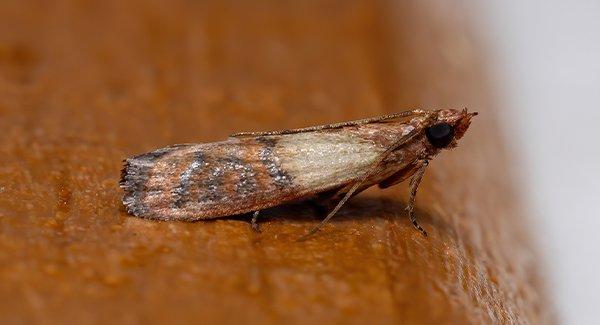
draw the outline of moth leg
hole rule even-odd
[[[423,160],[420,162],[420,166],[417,170],[413,175],[410,181],[409,188],[409,196],[408,203],[406,209],[408,213],[410,221],[411,221],[414,227],[418,230],[426,237],[428,236],[427,232],[421,227],[417,221],[416,217],[414,213],[414,208],[416,197],[417,191],[423,177],[425,170],[429,163],[427,160]]]
[[[362,179],[356,182],[338,203],[335,207],[318,225],[313,228],[306,234],[300,237],[297,241],[303,241],[317,232],[333,217],[358,188],[363,184],[367,177],[363,177]]]
[[[364,184],[367,179],[378,171],[378,165],[394,150],[402,146],[412,140],[418,133],[417,131],[412,131],[409,135],[403,136],[378,157],[375,162],[371,165],[371,169],[369,170],[359,178],[356,181],[331,212],[322,220],[320,224],[311,229],[306,235],[300,237],[297,241],[303,241],[321,229],[335,214],[352,195]],[[424,168],[428,163],[424,159],[423,167],[422,165],[423,170],[418,172],[420,175],[416,184],[414,191],[416,195],[416,188],[422,177],[424,172]],[[427,233],[417,224],[415,219],[414,224],[425,234]],[[414,197],[412,200],[414,205]],[[411,185],[413,182],[411,179]]]
[[[261,231],[257,222],[258,217],[260,212],[260,210],[258,210],[254,212],[252,217],[251,220],[251,227],[255,232],[260,233]]]

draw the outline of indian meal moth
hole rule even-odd
[[[424,236],[428,235],[418,223],[414,214],[414,207],[417,190],[429,161],[442,150],[456,147],[458,141],[466,132],[475,113],[469,113],[465,110],[442,109],[438,110],[413,110],[374,118],[281,131],[236,133],[225,141],[200,144],[178,144],[126,159],[120,183],[124,191],[123,204],[130,214],[148,219],[194,221],[254,212],[251,226],[258,231],[257,219],[259,211],[291,201],[307,198],[326,200],[338,200],[335,206],[316,227],[312,228],[303,238],[316,233],[342,206],[350,197],[376,184],[381,188],[387,188],[410,178],[407,211],[411,222]]]

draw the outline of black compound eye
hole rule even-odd
[[[450,125],[446,123],[439,123],[434,125],[427,128],[426,131],[426,135],[429,141],[434,147],[439,148],[444,148],[449,145],[452,141],[454,134],[454,128]]]

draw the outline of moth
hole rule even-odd
[[[177,144],[126,159],[119,186],[124,190],[123,203],[129,214],[149,219],[195,221],[248,213],[253,213],[251,221],[252,228],[258,231],[257,217],[261,210],[292,201],[309,198],[337,203],[318,225],[311,229],[302,239],[314,234],[333,217],[349,198],[374,185],[384,189],[410,178],[407,211],[411,222],[424,236],[428,235],[417,221],[414,211],[417,190],[430,160],[444,149],[454,148],[466,132],[475,113],[455,109],[425,110],[417,109],[379,117],[339,123],[279,131],[238,133],[221,142],[194,144]]]

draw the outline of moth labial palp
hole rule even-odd
[[[320,223],[300,239],[304,239],[315,233],[333,217],[350,197],[375,184],[384,189],[410,178],[410,194],[407,210],[413,226],[426,235],[414,216],[414,203],[418,187],[428,162],[442,150],[456,147],[458,141],[466,132],[475,113],[469,113],[465,110],[443,109],[439,110],[414,110],[368,119],[280,131],[238,133],[221,142],[179,145],[161,149],[127,159],[123,170],[120,184],[124,191],[123,203],[127,211],[136,216],[150,219],[195,221],[253,212],[252,227],[257,230],[258,211],[289,202],[325,193],[329,196],[342,198]]]

